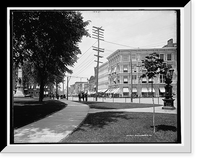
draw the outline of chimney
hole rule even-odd
[[[169,39],[167,42],[167,47],[173,47],[173,39]]]

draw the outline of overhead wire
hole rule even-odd
[[[77,68],[81,68],[81,65],[82,67],[85,62],[85,61],[89,60],[87,59],[91,56],[91,52],[83,61],[80,61],[82,62],[75,67],[74,68],[75,71]],[[80,55],[82,56],[78,59],[81,59],[84,54],[88,52],[92,47],[95,43],[96,44],[97,41],[91,45],[83,54],[83,55]]]
[[[97,41],[95,41],[83,54],[80,54],[82,55],[78,58],[81,59],[82,58],[84,54],[85,54],[91,49],[93,45],[97,43]]]
[[[87,59],[87,64],[82,65],[82,67],[78,69],[77,70],[74,74],[75,75],[76,74],[77,75],[81,73],[85,70],[91,65],[92,65],[92,63],[94,60],[94,55],[93,57],[88,60]]]

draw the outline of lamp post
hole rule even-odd
[[[167,109],[171,110],[175,109],[174,104],[174,100],[176,99],[173,99],[172,92],[172,87],[171,83],[172,83],[173,74],[174,70],[172,69],[168,69],[168,70],[165,76],[165,84],[166,82],[165,91],[165,98],[163,99],[164,103],[164,107],[163,105],[162,109]]]

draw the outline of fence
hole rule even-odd
[[[114,102],[127,103],[131,103],[131,99],[129,98],[115,98],[111,97],[113,98],[98,97],[98,101],[97,99],[98,102]],[[133,103],[151,103],[152,105],[152,98],[133,98]],[[163,105],[163,97],[154,97],[154,103],[157,104]],[[78,97],[74,97],[70,96],[69,99],[70,100],[75,101],[79,101]],[[97,101],[95,100],[95,97],[88,97],[88,101]],[[177,99],[175,98],[174,104],[175,108],[177,104],[176,105]]]

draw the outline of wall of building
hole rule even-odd
[[[162,48],[139,49],[126,49],[118,50],[113,53],[107,58],[108,60],[108,87],[109,89],[113,89],[120,88],[120,96],[126,97],[127,93],[123,94],[123,88],[127,89],[128,87],[129,91],[128,96],[132,95],[131,94],[131,65],[130,58],[132,58],[132,75],[133,79],[132,84],[133,84],[133,88],[137,90],[138,91],[134,93],[139,96],[146,95],[144,91],[146,90],[144,89],[151,90],[151,79],[149,82],[148,78],[140,80],[140,76],[145,72],[145,68],[138,67],[142,64],[142,60],[144,60],[146,56],[150,54],[155,52],[159,54],[163,58],[166,63],[171,65],[174,70],[173,80],[172,84],[173,88],[173,93],[176,94],[177,84],[177,54],[176,47],[172,47],[173,41],[171,40],[167,43],[170,45]],[[154,89],[154,94],[155,96],[159,96],[162,88],[163,89],[165,85],[165,84],[163,80],[163,76],[158,75],[157,77],[153,79]]]
[[[108,62],[105,63],[100,66],[99,67],[99,72],[98,75],[99,73],[98,78],[98,91],[103,91],[107,89],[108,89]]]

